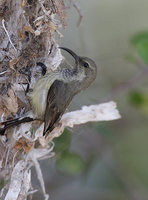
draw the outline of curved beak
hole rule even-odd
[[[79,60],[79,56],[78,56],[71,50],[67,48],[63,47],[57,47],[66,51],[71,55],[74,57],[76,64],[78,64]]]

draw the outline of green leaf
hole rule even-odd
[[[143,40],[138,42],[136,46],[137,50],[139,55],[146,64],[148,65],[148,38],[147,40]]]
[[[132,91],[129,95],[129,99],[130,103],[134,105],[135,106],[139,106],[143,104],[144,102],[144,98],[142,93],[138,91]]]
[[[142,32],[141,32],[137,34],[134,35],[131,39],[131,43],[136,46],[139,42],[144,40],[148,40],[148,31],[144,31]]]
[[[54,150],[56,154],[61,154],[66,151],[68,151],[69,147],[70,147],[71,139],[71,135],[70,131],[69,131],[66,129],[65,129],[61,136],[54,139],[55,146]]]
[[[148,93],[145,93],[137,91],[134,91],[130,93],[129,96],[129,100],[131,104],[132,104],[139,109],[142,113],[147,115],[148,111]]]
[[[57,160],[56,164],[57,168],[60,172],[69,174],[74,175],[76,175],[83,171],[85,166],[83,159],[77,154],[75,153],[69,153],[71,152],[63,154],[61,158]]]

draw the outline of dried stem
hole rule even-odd
[[[16,52],[17,52],[17,50],[12,42],[9,34],[5,26],[5,21],[6,20],[2,19],[2,25],[8,37],[10,43]]]
[[[73,0],[70,0],[70,5],[66,8],[69,8],[70,9],[72,5],[74,7],[78,13],[79,17],[77,24],[77,27],[79,27],[81,23],[83,16],[82,10],[81,9],[77,3]]]

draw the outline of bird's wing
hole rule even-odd
[[[45,109],[45,114],[44,123],[45,121],[44,130],[44,136],[48,131],[50,132],[53,130],[56,124],[60,119],[61,115],[62,116],[73,97],[77,92],[78,94],[77,88],[77,84],[76,82],[70,83],[64,83],[64,82],[59,80],[55,80],[51,86],[48,92],[46,110]]]

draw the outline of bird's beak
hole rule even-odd
[[[71,50],[67,48],[63,47],[57,47],[66,51],[74,57],[76,64],[78,64],[79,60],[79,56],[78,56]]]

